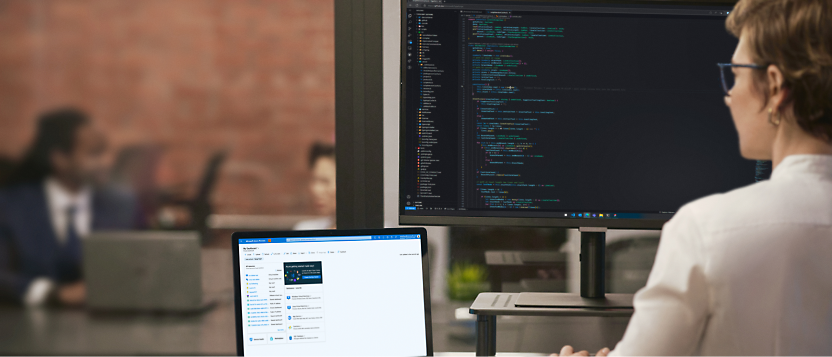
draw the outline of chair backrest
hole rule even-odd
[[[227,155],[226,150],[221,150],[212,155],[207,162],[203,176],[196,194],[189,204],[192,218],[191,228],[199,231],[202,238],[202,243],[207,244],[210,240],[210,231],[207,224],[207,219],[213,212],[213,208],[210,201],[211,194],[216,184],[220,169]]]
[[[205,168],[205,170],[196,195],[194,198],[194,202],[203,202],[207,203],[210,197],[210,195],[216,183],[220,168],[227,156],[227,152],[225,150],[221,150],[212,155],[209,159]]]

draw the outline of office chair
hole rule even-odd
[[[211,202],[211,195],[216,185],[220,169],[227,156],[226,150],[220,150],[212,155],[208,160],[206,165],[196,194],[190,199],[166,199],[167,204],[183,206],[189,211],[191,219],[187,226],[175,228],[178,230],[194,230],[199,232],[201,237],[201,241],[203,245],[207,244],[209,240],[209,229],[207,223],[208,216],[214,211]]]

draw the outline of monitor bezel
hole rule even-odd
[[[320,230],[298,231],[258,231],[236,232],[231,235],[232,243],[233,266],[234,274],[234,296],[237,356],[244,356],[244,351],[242,317],[242,305],[239,251],[239,239],[262,238],[326,237],[380,235],[420,234],[422,263],[423,295],[425,318],[426,348],[427,356],[433,356],[432,323],[431,310],[429,262],[427,232],[425,228],[419,227],[409,227],[407,228],[366,229],[354,230]]]
[[[407,215],[402,213],[403,208],[401,189],[404,183],[406,155],[406,142],[407,136],[406,127],[406,42],[407,0],[400,0],[400,63],[399,112],[399,174],[397,196],[397,213],[400,225],[453,226],[504,226],[576,228],[583,227],[604,227],[614,229],[661,229],[670,218],[664,219],[631,219],[575,218],[518,217],[504,216],[490,217],[473,215],[465,216]],[[663,5],[686,6],[724,6],[731,7],[736,4],[737,0],[709,0],[687,1],[659,0],[633,0],[627,1],[609,0],[472,0],[476,3],[489,2],[528,2],[551,3],[583,3],[629,5]]]

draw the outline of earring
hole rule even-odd
[[[777,121],[776,123],[772,121],[773,108],[769,108],[768,111],[768,119],[769,123],[775,126],[779,126],[781,122],[781,119],[779,111],[777,113]]]

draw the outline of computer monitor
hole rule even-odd
[[[732,8],[732,2],[610,1],[605,2],[406,0],[402,2],[400,197],[400,224],[441,225],[491,225],[630,228],[659,229],[684,203],[707,195],[727,191],[765,179],[771,164],[743,159],[729,109],[725,106],[717,63],[730,61],[738,40],[725,31],[725,20]]]

